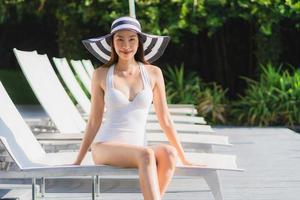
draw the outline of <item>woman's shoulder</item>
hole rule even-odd
[[[161,71],[161,70],[158,66],[149,64],[144,64],[145,68],[148,72],[156,74],[156,73],[160,73]]]
[[[155,84],[156,84],[158,80],[161,80],[163,76],[162,71],[158,66],[153,65],[149,64],[146,64],[144,65],[146,70],[147,71],[151,81],[152,88],[153,88]]]
[[[145,68],[149,74],[150,73],[152,75],[157,75],[161,73],[161,69],[157,66],[149,64],[144,64]]]
[[[105,88],[105,82],[106,78],[109,68],[110,67],[104,67],[100,66],[98,67],[94,70],[93,75],[92,81],[96,84],[100,85],[102,87],[100,88]]]
[[[96,76],[98,78],[102,78],[106,76],[108,72],[109,68],[100,66],[96,68],[93,73],[93,76]]]

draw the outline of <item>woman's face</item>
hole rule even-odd
[[[133,31],[127,30],[120,30],[115,33],[113,37],[114,48],[116,52],[119,57],[119,59],[128,60],[132,59],[136,53],[137,51],[139,42],[137,33]]]

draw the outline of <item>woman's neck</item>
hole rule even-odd
[[[120,60],[120,58],[116,64],[116,69],[119,71],[133,71],[136,66],[138,66],[138,64],[136,60],[135,59],[129,60]]]

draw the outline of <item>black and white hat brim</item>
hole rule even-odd
[[[143,39],[143,44],[145,59],[150,63],[154,62],[155,61],[160,57],[162,56],[170,40],[170,36],[162,36],[152,35],[140,32],[137,33],[141,35]],[[107,63],[110,59],[111,51],[110,41],[113,34],[114,33],[112,33],[101,37],[88,39],[82,41],[84,45],[92,55],[93,55],[99,60],[103,63]]]

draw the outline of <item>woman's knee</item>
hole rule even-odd
[[[177,156],[177,152],[176,148],[170,145],[164,145],[159,148],[158,156],[161,156],[161,158],[159,162],[166,162],[169,167],[174,168],[176,166]]]
[[[141,165],[150,165],[151,163],[155,163],[155,154],[153,150],[149,148],[145,148],[141,150],[138,157],[138,163]]]

